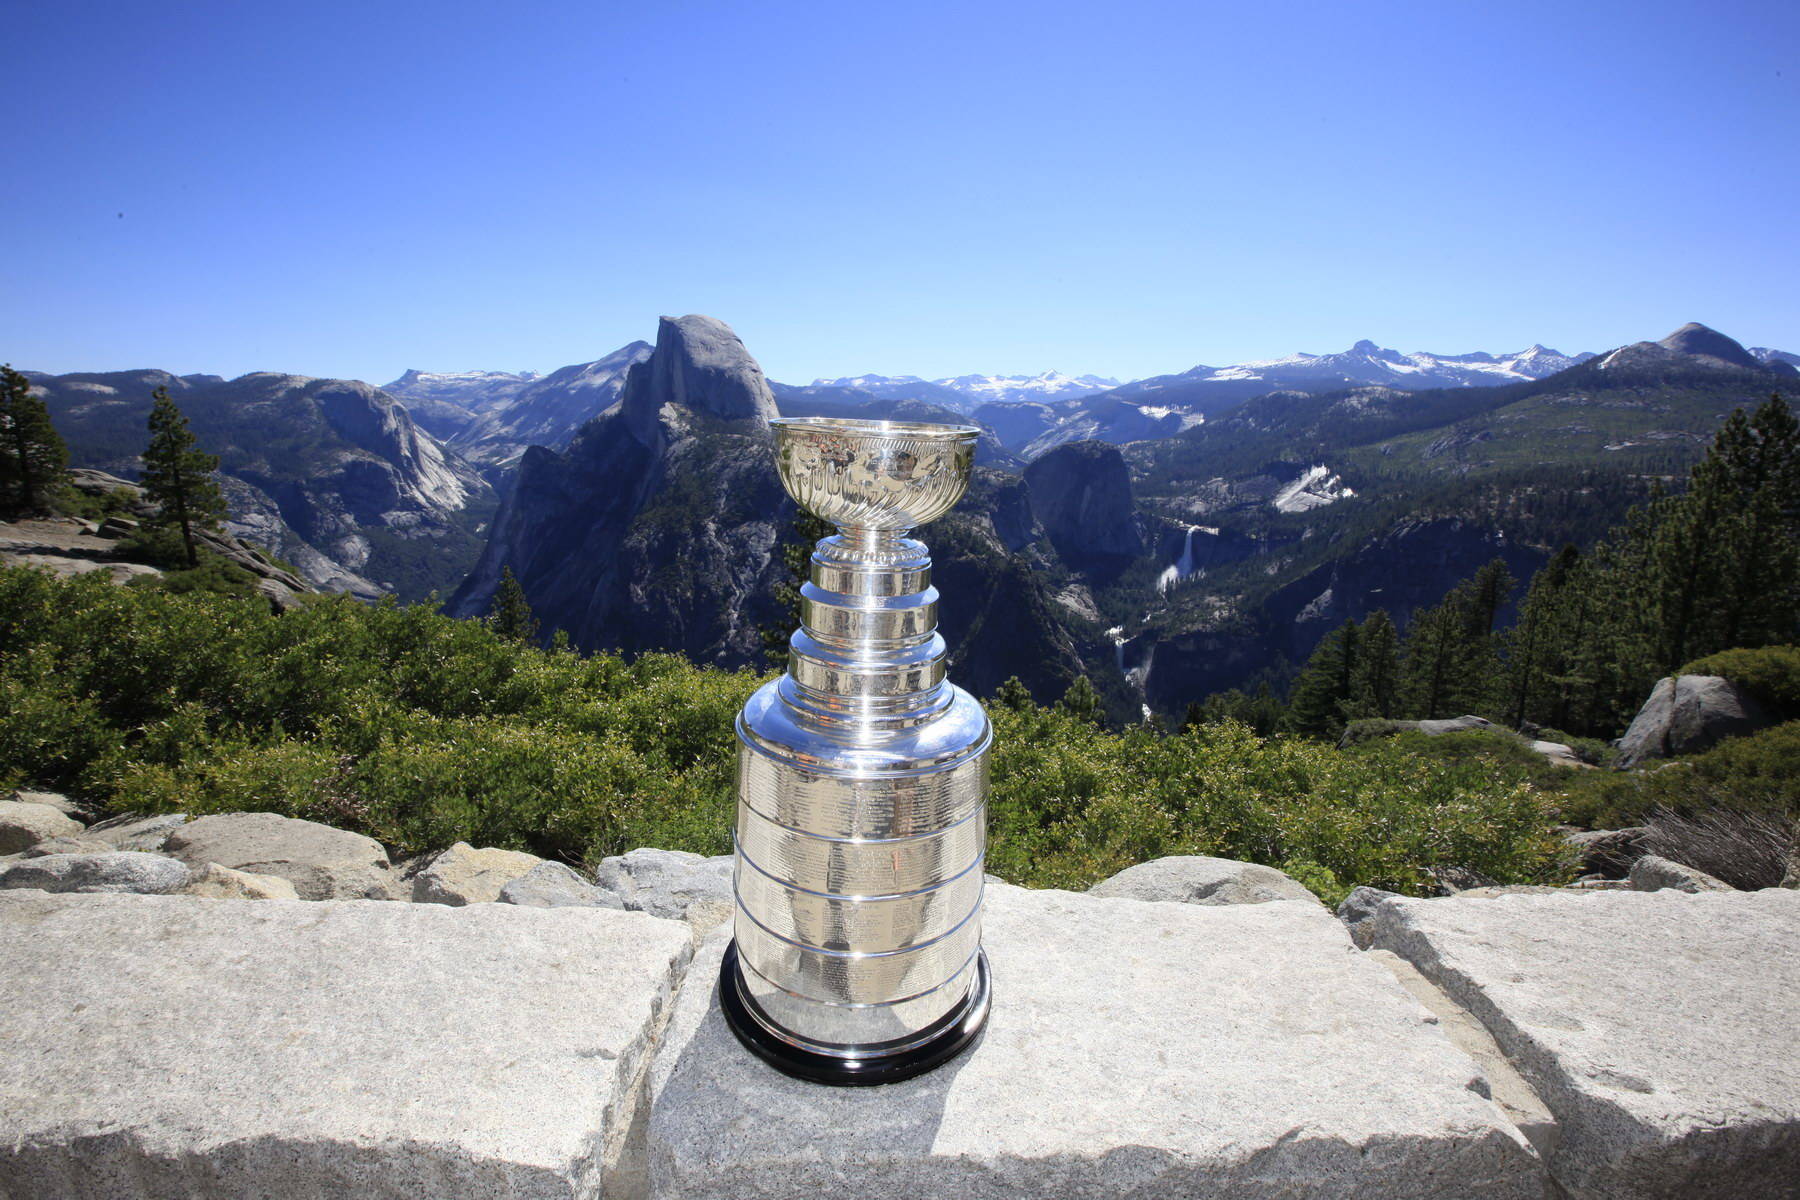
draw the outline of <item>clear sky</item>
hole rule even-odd
[[[657,314],[708,313],[733,325],[773,378],[794,382],[851,373],[1086,372],[1132,377],[1373,340],[1404,350],[1606,349],[1700,319],[1747,343],[1800,350],[1800,8],[1791,0],[1330,3],[700,3],[689,0],[395,3],[18,0],[7,8],[0,116],[0,360],[51,372],[151,366],[232,375],[259,368],[386,381],[406,369],[551,369],[653,334]]]

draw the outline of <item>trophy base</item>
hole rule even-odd
[[[984,951],[979,954],[975,978],[963,1004],[934,1023],[905,1049],[885,1054],[877,1044],[851,1058],[806,1051],[773,1035],[755,1011],[755,1000],[744,994],[739,984],[738,953],[735,940],[726,949],[717,985],[722,1011],[732,1032],[747,1049],[780,1072],[806,1081],[833,1086],[868,1086],[897,1082],[918,1076],[945,1064],[971,1046],[983,1031],[990,1007],[991,988],[988,962]]]

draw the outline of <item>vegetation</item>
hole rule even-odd
[[[155,388],[149,420],[150,441],[142,456],[143,470],[140,482],[148,497],[160,507],[151,525],[179,532],[187,568],[198,568],[200,560],[195,538],[195,530],[217,530],[226,510],[223,495],[213,475],[219,464],[219,458],[199,450],[187,420],[162,386]]]
[[[1774,645],[1751,649],[1732,649],[1692,661],[1679,668],[1678,674],[1723,676],[1743,689],[1773,713],[1788,719],[1800,718],[1800,645]]]
[[[44,400],[31,394],[29,380],[6,364],[0,367],[0,507],[13,514],[22,515],[44,511],[63,487],[68,456],[64,443],[54,427]]]
[[[27,569],[0,570],[0,783],[64,787],[122,808],[276,811],[365,831],[406,855],[464,840],[583,861],[644,844],[718,854],[728,850],[734,798],[733,717],[760,677],[697,667],[671,655],[647,654],[634,662],[525,645],[478,622],[453,621],[422,606],[366,605],[338,596],[277,616],[264,604],[210,593],[115,587],[92,575],[63,582]],[[1239,722],[1199,725],[1169,737],[1145,727],[1110,733],[1094,719],[1091,689],[1047,710],[1013,687],[992,708],[997,733],[992,804],[992,870],[1022,884],[1080,887],[1160,853],[1211,853],[1266,862],[1289,870],[1332,900],[1359,882],[1415,893],[1430,889],[1433,869],[1460,865],[1506,881],[1555,879],[1563,868],[1550,828],[1553,813],[1521,774],[1497,775],[1482,762],[1422,761],[1389,746],[1351,755],[1296,737],[1261,738]]]
[[[1368,681],[1391,670],[1389,642],[1363,624],[1348,624],[1326,637],[1295,681],[1286,722],[1296,730],[1335,737],[1348,721],[1369,717],[1432,718],[1474,713],[1521,727],[1530,722],[1587,737],[1615,737],[1657,680],[1697,656],[1733,651],[1720,661],[1772,696],[1778,711],[1793,712],[1800,690],[1790,658],[1758,649],[1791,640],[1800,626],[1800,425],[1778,395],[1750,414],[1734,411],[1681,494],[1658,492],[1628,513],[1623,524],[1587,553],[1566,545],[1532,578],[1514,626],[1497,630],[1496,620],[1514,584],[1499,559],[1456,588],[1438,606],[1414,614],[1401,645],[1401,680],[1396,704],[1382,704]]]
[[[515,577],[510,566],[504,566],[500,583],[492,599],[487,616],[487,624],[496,635],[517,642],[535,642],[540,625],[531,610],[522,586]]]

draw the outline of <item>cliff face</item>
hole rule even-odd
[[[232,380],[143,370],[99,374],[33,375],[32,386],[43,394],[76,465],[137,477],[153,389],[165,386],[187,416],[202,449],[220,456],[221,482],[231,511],[228,529],[294,563],[309,584],[371,597],[392,591],[409,600],[455,584],[476,556],[476,528],[494,508],[494,492],[470,466],[419,425],[396,399],[364,382],[257,372]]]
[[[1096,558],[1130,558],[1145,551],[1136,523],[1130,476],[1124,459],[1117,447],[1098,441],[1076,441],[1059,446],[1031,462],[1023,474],[1031,496],[1031,509],[1061,557],[1073,564]]]
[[[638,652],[663,649],[719,665],[765,665],[760,631],[787,621],[773,597],[786,572],[777,548],[790,535],[795,512],[776,475],[767,420],[776,414],[774,400],[757,364],[729,328],[712,318],[690,316],[661,323],[654,353],[631,369],[616,408],[585,426],[566,450],[528,449],[477,568],[446,606],[454,616],[485,613],[505,567],[512,568],[544,630],[566,630],[575,646]],[[1015,673],[1046,698],[1057,698],[1082,668],[1075,641],[1038,574],[1013,556],[993,527],[1030,519],[1018,480],[981,469],[969,495],[952,515],[919,532],[935,558],[934,577],[944,596],[940,619],[958,681],[984,694]]]
[[[742,666],[760,655],[759,628],[777,619],[773,595],[781,571],[772,551],[794,515],[776,476],[767,421],[777,413],[763,373],[728,326],[709,317],[663,318],[653,353],[630,368],[617,407],[585,426],[564,452],[533,447],[524,454],[515,487],[503,504],[480,562],[445,607],[455,616],[478,616],[487,609],[504,567],[510,566],[546,629],[562,629],[582,649],[670,650],[702,662]]]

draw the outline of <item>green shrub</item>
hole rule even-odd
[[[65,788],[123,809],[279,812],[366,832],[406,855],[464,840],[583,861],[644,844],[714,854],[729,850],[734,802],[735,716],[760,677],[697,667],[673,655],[648,654],[632,660],[525,646],[423,607],[332,598],[277,616],[261,601],[202,591],[117,587],[92,575],[63,582],[30,570],[0,570],[0,781]],[[1409,736],[1343,753],[1304,738],[1264,737],[1229,719],[1165,737],[1141,726],[1115,734],[1078,715],[1026,705],[995,705],[990,870],[1019,884],[1083,888],[1132,864],[1166,854],[1201,853],[1262,862],[1288,870],[1331,902],[1359,883],[1422,894],[1434,869],[1462,866],[1509,883],[1558,879],[1563,870],[1545,801],[1518,762],[1496,767],[1492,750],[1463,754],[1449,738],[1420,753]]]
[[[1658,808],[1690,817],[1721,809],[1800,816],[1800,721],[1791,721],[1744,737],[1729,739],[1707,752],[1688,759],[1645,765],[1627,772],[1603,771],[1573,773],[1561,786],[1557,804],[1566,821],[1589,828],[1614,828],[1639,824]]]
[[[1724,677],[1745,690],[1771,711],[1785,719],[1800,718],[1800,646],[1779,645],[1752,649],[1732,649],[1692,661],[1681,668],[1677,674],[1714,675]]]

